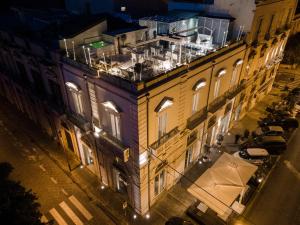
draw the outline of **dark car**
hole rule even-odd
[[[291,128],[298,128],[299,124],[297,120],[297,119],[289,117],[284,117],[282,118],[275,119],[271,118],[264,118],[258,122],[258,123],[260,127],[269,126],[280,126],[285,130],[287,130]]]
[[[191,222],[184,219],[180,217],[172,217],[167,220],[169,221],[166,221],[165,225],[193,225]]]
[[[291,93],[295,95],[300,95],[300,87],[295,87],[297,88],[292,89]]]
[[[272,155],[276,155],[280,154],[285,150],[287,149],[287,144],[285,140],[282,136],[261,136],[263,137],[258,137],[254,139],[256,140],[249,142],[251,141],[246,142],[241,145],[241,150],[243,150],[249,148],[264,148]]]

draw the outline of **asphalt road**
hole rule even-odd
[[[248,207],[243,215],[245,219],[235,224],[243,225],[241,224],[270,225],[300,225],[300,129],[297,129],[289,141],[288,150],[283,154],[265,183]]]
[[[111,225],[115,224],[106,216],[104,212],[95,205],[77,185],[73,183],[71,179],[40,149],[36,146],[24,132],[18,129],[19,123],[22,118],[17,117],[5,107],[0,108],[0,161],[6,161],[11,163],[14,168],[11,178],[20,181],[22,185],[36,193],[41,204],[41,211],[44,216],[43,220],[54,220],[55,224],[64,225],[69,225],[74,224],[79,225],[83,224],[98,225]]]

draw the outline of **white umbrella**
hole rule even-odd
[[[246,185],[251,177],[255,172],[257,170],[257,166],[253,165],[254,164],[249,163],[242,159],[234,157],[231,155],[227,153],[223,153],[220,157],[214,164],[211,168],[212,172],[217,176],[222,176],[224,177],[235,185],[246,187]]]

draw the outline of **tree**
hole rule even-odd
[[[10,173],[12,172],[13,168],[9,163],[3,162],[0,165],[0,218],[1,224],[20,225],[47,225],[41,222],[40,219],[42,215],[39,210],[40,205],[37,201],[37,197],[31,190],[27,190],[17,182],[10,179],[9,178]],[[48,224],[52,223],[47,223]]]

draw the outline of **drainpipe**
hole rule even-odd
[[[147,93],[146,96],[146,103],[147,119],[147,151],[150,151],[149,146],[149,93]],[[151,201],[150,188],[150,165],[151,157],[149,156],[151,156],[148,152],[148,162],[147,166],[148,172],[148,210],[150,210]]]
[[[212,79],[214,71],[215,63],[216,63],[214,59],[212,62],[212,69],[210,77],[209,86],[207,100],[206,105],[206,109],[207,113],[209,112],[207,111],[208,109],[209,100],[211,88]],[[204,132],[202,132],[202,142],[204,137]],[[207,123],[205,120],[204,127],[205,129],[205,123]]]

